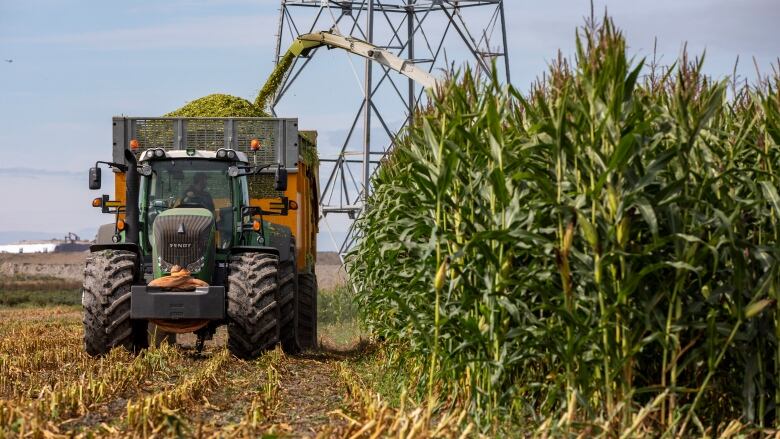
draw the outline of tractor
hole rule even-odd
[[[115,217],[111,223],[101,226],[86,262],[82,297],[85,350],[92,356],[100,356],[119,346],[135,352],[181,333],[195,333],[198,351],[216,333],[218,326],[227,325],[227,347],[237,358],[253,359],[280,343],[285,352],[294,353],[317,346],[317,281],[315,273],[318,212],[316,132],[299,132],[297,119],[271,118],[146,118],[114,117],[112,161],[98,161],[89,171],[89,187],[93,190],[101,189],[102,171],[107,166],[114,174],[115,194],[94,198],[92,205]],[[191,280],[182,287],[159,286],[183,273]]]

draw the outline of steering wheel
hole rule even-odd
[[[186,197],[177,199],[173,206],[175,208],[206,208],[206,206],[200,202],[198,197]]]
[[[189,202],[183,202],[178,206],[176,207],[183,208],[201,208],[205,209],[207,208],[203,205],[199,203]]]

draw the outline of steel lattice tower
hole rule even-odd
[[[327,0],[281,0],[274,62],[278,63],[285,50],[298,35],[327,29],[368,42],[391,52],[440,77],[467,64],[480,73],[488,71],[494,61],[508,83],[510,79],[504,0],[373,0],[351,1]],[[356,104],[354,119],[344,121],[345,137],[339,140],[340,152],[334,157],[321,157],[321,218],[327,225],[328,215],[346,215],[349,220],[349,232],[340,245],[339,253],[343,255],[351,246],[355,238],[352,229],[354,219],[361,213],[366,194],[370,191],[369,179],[382,159],[392,148],[392,142],[397,132],[405,127],[416,106],[428,98],[421,86],[375,62],[359,59],[363,64],[362,80],[353,64],[354,76],[362,91],[362,97]],[[317,63],[313,52],[306,59],[297,59],[284,78],[270,105],[273,112],[306,68]]]

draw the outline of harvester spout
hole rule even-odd
[[[296,39],[291,45],[286,53],[278,59],[276,67],[259,93],[255,101],[255,105],[262,109],[272,108],[283,92],[280,88],[285,82],[291,66],[297,57],[309,57],[313,50],[323,46],[332,49],[337,48],[376,62],[413,80],[428,90],[436,90],[443,83],[426,71],[416,66],[413,60],[403,60],[388,50],[374,45],[368,42],[351,37],[341,35],[334,31],[322,31],[300,35]]]

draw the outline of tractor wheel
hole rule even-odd
[[[276,300],[279,276],[278,269],[278,260],[274,255],[255,253],[247,253],[231,257],[227,289],[228,304],[227,308],[228,320],[228,347],[232,354],[243,359],[255,359],[265,351],[273,348],[279,341],[279,310]]]
[[[87,257],[82,294],[84,335],[85,349],[90,356],[106,355],[113,347],[122,346],[132,352],[147,347],[146,321],[130,321],[130,292],[134,277],[137,256],[133,252],[118,250],[104,250],[92,253]]]
[[[306,349],[313,349],[318,347],[317,330],[317,279],[315,274],[307,272],[298,274],[298,284],[299,288],[298,299],[298,338],[301,348]]]
[[[296,313],[297,277],[297,272],[294,258],[280,264],[280,283],[279,294],[277,298],[277,302],[280,308],[281,321],[280,326],[280,337],[284,351],[288,354],[295,354],[300,352],[299,343],[297,339],[296,332],[297,317]]]

